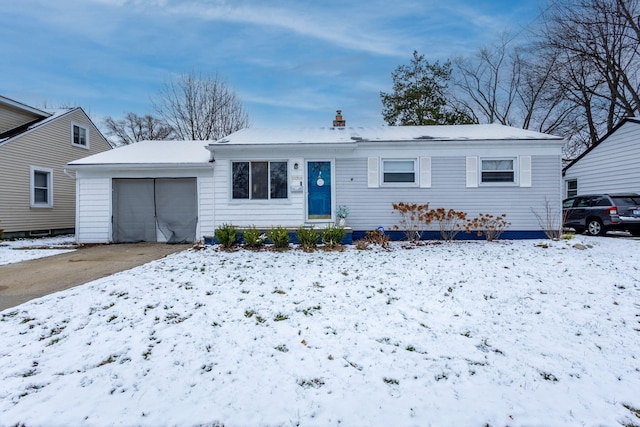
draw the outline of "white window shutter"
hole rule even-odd
[[[466,159],[466,187],[470,188],[473,187],[478,187],[478,156],[467,156]]]
[[[379,188],[379,159],[376,157],[369,157],[368,160],[368,188]]]
[[[420,157],[420,188],[431,188],[431,157]]]
[[[531,156],[519,156],[519,183],[520,187],[532,187],[532,177],[531,160]]]

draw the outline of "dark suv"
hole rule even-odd
[[[633,193],[623,194],[601,194],[576,196],[563,200],[564,226],[574,228],[578,234],[586,231],[591,235],[602,235],[611,230],[629,231],[633,236],[640,236],[640,195]]]

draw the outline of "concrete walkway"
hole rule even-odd
[[[136,243],[128,244],[96,245],[81,247],[75,251],[49,257],[0,266],[0,311],[19,305],[32,299],[63,290],[123,271],[192,247],[191,244],[170,245],[162,243]]]

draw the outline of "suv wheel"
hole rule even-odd
[[[630,230],[630,233],[634,236],[640,236],[640,229],[637,230],[633,229],[635,230]]]
[[[587,227],[587,231],[589,235],[596,236],[604,235],[605,234],[605,230],[603,225],[601,221],[597,218],[593,218],[588,220]]]

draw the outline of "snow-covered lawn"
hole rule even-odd
[[[283,252],[219,251],[216,247],[186,251],[104,279],[0,312],[0,424],[99,426],[217,425],[232,426],[490,426],[640,425],[640,360],[640,240],[580,236],[568,241],[480,241],[431,244],[407,250],[395,243],[391,251],[348,248],[343,252]]]
[[[71,235],[43,238],[23,239],[0,241],[0,265],[4,265],[32,259],[41,258],[75,250],[75,237]]]

